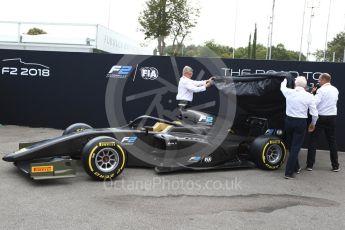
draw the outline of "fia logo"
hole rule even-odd
[[[142,67],[140,70],[141,73],[141,77],[146,80],[154,80],[158,78],[159,74],[158,70],[154,67]]]
[[[133,136],[127,137],[123,137],[123,139],[121,141],[122,144],[127,145],[133,145],[137,139],[137,138],[134,134]]]
[[[112,78],[125,78],[132,72],[133,68],[132,66],[128,66],[114,65],[110,70],[107,75],[107,77]]]
[[[207,116],[204,115],[200,116],[200,117],[198,122],[202,123],[206,123],[208,125],[212,125],[214,120],[215,119],[211,116]]]

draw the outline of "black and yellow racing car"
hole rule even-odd
[[[283,139],[283,128],[279,126],[284,115],[285,101],[279,90],[280,82],[286,77],[292,77],[285,73],[283,74],[249,75],[232,78],[231,82],[221,77],[215,79],[215,86],[226,94],[231,93],[226,86],[232,83],[232,88],[236,90],[238,109],[231,127],[226,127],[226,131],[219,135],[219,129],[214,128],[217,117],[203,112],[181,108],[178,121],[171,121],[146,115],[138,117],[123,127],[95,129],[86,124],[80,123],[74,124],[67,128],[61,136],[33,143],[20,143],[18,151],[5,155],[3,161],[12,162],[22,171],[37,180],[46,179],[71,177],[76,175],[76,161],[81,161],[86,172],[93,178],[99,180],[108,180],[117,177],[127,167],[144,167],[153,168],[160,173],[172,172],[182,170],[206,170],[256,166],[263,169],[272,170],[278,169],[283,163],[287,152]]]

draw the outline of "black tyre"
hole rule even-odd
[[[81,132],[88,129],[92,129],[93,128],[89,125],[82,123],[77,123],[73,124],[66,128],[62,135],[66,135],[78,132]]]
[[[273,136],[258,136],[252,143],[250,149],[250,153],[253,160],[259,168],[267,170],[275,170],[279,168],[284,162],[286,155],[286,148],[284,142],[280,138]]]
[[[116,177],[121,174],[126,164],[127,158],[125,152],[121,146],[117,142],[114,138],[109,137],[105,136],[101,136],[92,139],[85,145],[82,151],[82,160],[85,171],[94,179],[99,180],[110,180]]]

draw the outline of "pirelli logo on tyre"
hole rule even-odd
[[[269,143],[272,144],[279,144],[282,142],[279,140],[270,140]]]
[[[116,143],[114,142],[99,142],[99,147],[103,147],[116,146]]]
[[[31,167],[31,172],[34,173],[46,173],[53,172],[54,170],[54,166],[50,165],[51,166],[35,166]]]

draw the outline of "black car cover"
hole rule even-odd
[[[216,77],[214,81],[217,88],[221,93],[236,95],[237,101],[237,107],[234,125],[243,123],[238,120],[244,119],[249,116],[254,116],[267,118],[269,122],[269,126],[273,128],[282,128],[284,124],[283,120],[285,117],[285,99],[280,90],[281,83],[286,77],[287,81],[287,85],[290,89],[294,87],[294,78],[289,72],[280,72],[276,73],[272,73],[249,75],[245,75],[233,77]]]

